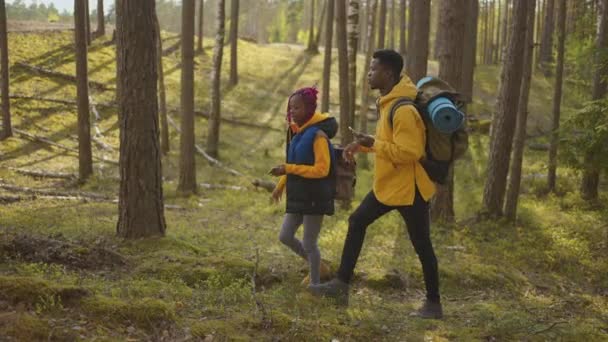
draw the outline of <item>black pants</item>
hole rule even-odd
[[[377,219],[389,212],[396,209],[401,215],[406,223],[410,239],[422,265],[425,285],[428,299],[434,301],[439,301],[439,285],[437,261],[430,238],[429,203],[424,200],[416,189],[414,204],[410,206],[387,206],[378,201],[374,193],[370,191],[359,206],[349,218],[349,226],[338,273],[338,278],[346,283],[350,283],[363,243],[367,227]]]

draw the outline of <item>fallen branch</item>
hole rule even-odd
[[[36,96],[32,96],[17,94],[13,94],[8,97],[11,99],[33,100],[36,101],[49,102],[56,103],[73,106],[77,106],[77,102],[72,100],[68,100],[53,98],[44,97]],[[96,105],[99,107],[109,108],[116,109],[119,107],[114,103],[97,103]]]
[[[552,323],[549,327],[539,330],[535,332],[533,332],[533,335],[537,335],[546,332],[550,330],[556,326],[560,324],[568,324],[568,322],[566,321],[560,321]]]
[[[78,154],[80,152],[76,148],[72,148],[59,143],[54,142],[46,138],[34,135],[30,133],[14,128],[13,127],[13,131],[21,136],[25,137],[33,141],[43,143],[59,148]],[[93,156],[93,158],[99,161],[116,165],[118,165],[118,161],[110,160],[103,158]]]
[[[4,196],[0,196],[0,203],[4,204],[8,204],[18,202],[23,200],[24,199],[20,196],[6,196],[2,195]]]
[[[238,171],[230,168],[226,166],[216,159],[207,154],[200,146],[195,144],[196,151],[200,154],[212,164],[227,171],[229,173],[236,176],[246,176]],[[177,132],[181,134],[181,129],[177,125],[171,116],[167,115],[167,119],[169,123]]]
[[[227,185],[215,184],[203,183],[199,183],[199,184],[202,188],[209,189],[216,189],[229,190],[242,191],[247,190],[247,188],[240,186]]]
[[[99,128],[98,123],[101,119],[101,117],[95,105],[93,98],[89,95],[89,102],[91,111],[93,114],[93,119],[94,119],[92,124],[95,134],[91,137],[94,142],[102,149],[109,151],[114,151],[114,148],[102,141],[103,135]]]
[[[47,76],[54,77],[62,79],[73,82],[76,82],[76,77],[72,75],[54,71],[40,67],[31,65],[21,62],[16,62],[15,65],[35,72]],[[89,80],[89,85],[91,88],[95,88],[99,90],[115,90],[115,88],[111,87],[99,82]]]
[[[181,36],[180,39],[175,43],[164,50],[163,49],[162,56],[167,56],[172,53],[178,50],[181,46]]]
[[[61,173],[47,172],[36,170],[31,170],[21,169],[10,167],[7,168],[20,174],[37,178],[50,178],[65,179],[72,180],[77,178],[76,174],[66,173]]]
[[[275,186],[274,182],[259,179],[255,179],[250,183],[256,187],[262,188],[263,189],[269,192],[271,192],[274,190]]]
[[[31,194],[36,195],[51,196],[62,197],[78,198],[82,198],[101,201],[106,201],[112,200],[114,199],[106,195],[94,193],[87,192],[73,191],[60,191],[49,189],[38,189],[34,188],[22,187],[6,183],[3,182],[3,179],[0,179],[0,189],[21,193]]]
[[[246,122],[228,118],[222,117],[219,119],[223,122],[229,123],[235,125],[253,128],[265,130],[270,130],[279,132],[283,132],[282,130],[274,127],[255,123],[251,122]],[[195,115],[202,117],[209,120],[210,116],[209,114],[201,111],[194,111]],[[168,108],[171,112],[179,114],[182,113],[180,109],[172,107],[173,108]]]

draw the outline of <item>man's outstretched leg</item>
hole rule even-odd
[[[312,285],[308,288],[312,294],[319,296],[325,296],[337,299],[340,304],[348,304],[348,295],[349,285],[352,279],[354,271],[364,240],[367,227],[377,219],[393,209],[379,202],[371,190],[358,207],[349,218],[349,226],[343,250],[340,266],[336,277],[328,282],[318,285]]]

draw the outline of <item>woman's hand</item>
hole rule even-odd
[[[272,201],[276,203],[280,202],[283,194],[283,189],[275,188],[272,193],[271,197]]]
[[[285,166],[283,163],[282,165],[276,166],[272,168],[268,173],[274,176],[281,176],[286,174]]]

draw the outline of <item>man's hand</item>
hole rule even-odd
[[[375,140],[374,136],[366,134],[356,131],[350,127],[349,128],[349,129],[353,135],[354,138],[357,143],[362,146],[370,148],[374,145]]]
[[[274,176],[281,176],[286,174],[285,166],[283,163],[282,165],[276,166],[272,168],[268,173]]]
[[[354,161],[354,154],[358,152],[360,147],[360,145],[356,142],[352,142],[345,147],[343,151],[343,159],[349,163]]]

